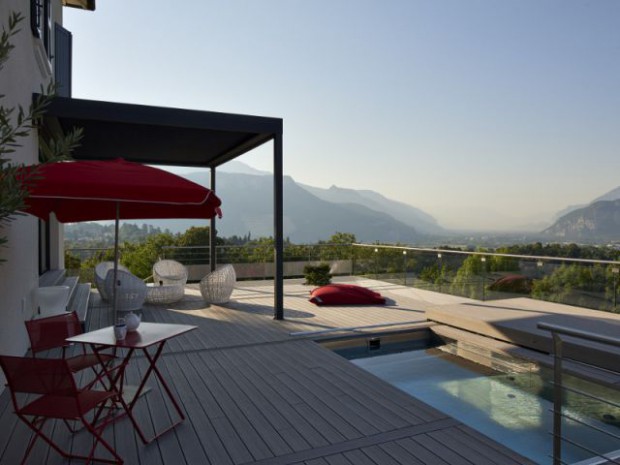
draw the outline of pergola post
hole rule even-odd
[[[216,239],[217,235],[216,226],[216,219],[214,215],[210,220],[209,250],[209,256],[210,270],[211,272],[215,271],[216,267]],[[216,168],[211,166],[210,173],[210,188],[215,194],[216,184]]]
[[[274,149],[274,234],[275,241],[274,248],[275,273],[274,280],[274,320],[284,320],[283,309],[283,298],[284,294],[283,287],[283,250],[284,246],[283,237],[283,154],[282,131],[275,134],[273,145]]]

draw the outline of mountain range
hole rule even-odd
[[[284,195],[284,235],[294,243],[311,243],[327,239],[336,232],[353,233],[359,241],[368,242],[414,243],[431,230],[436,234],[440,234],[442,230],[431,216],[415,208],[386,198],[377,193],[366,191],[362,194],[352,190],[335,188],[327,189],[311,189],[297,183],[289,176],[285,176],[283,181]],[[271,175],[235,173],[220,171],[217,176],[216,192],[223,200],[224,217],[217,222],[218,234],[225,237],[250,233],[252,237],[273,236],[273,179]],[[190,173],[184,176],[200,184],[208,186],[209,176],[205,173]]]
[[[562,216],[550,227],[543,231],[544,235],[555,240],[592,243],[603,243],[620,241],[620,195],[620,187],[597,199],[588,205],[571,211]],[[615,199],[609,194],[616,193]],[[599,200],[608,198],[611,200]]]
[[[413,206],[387,198],[379,193],[369,190],[358,190],[339,187],[321,188],[298,183],[291,177],[285,176],[283,181],[284,191],[284,236],[295,243],[313,243],[320,240],[327,241],[335,232],[354,233],[358,241],[412,244],[427,242],[429,238],[443,240],[460,233],[442,228],[432,215]],[[273,235],[273,178],[271,173],[260,171],[238,161],[232,161],[218,169],[216,191],[223,200],[224,217],[216,222],[219,235],[225,237],[237,236],[268,237]],[[620,240],[620,187],[599,197],[588,205],[568,207],[557,214],[552,225],[537,235],[542,239],[598,243]],[[177,232],[183,231],[192,225],[205,226],[210,223],[205,220],[149,220],[153,226]],[[184,174],[186,178],[208,187],[210,183],[210,174],[206,172],[193,172]]]

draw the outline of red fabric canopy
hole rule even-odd
[[[189,218],[207,219],[220,214],[221,201],[211,190],[169,172],[149,166],[126,161],[121,159],[106,161],[71,161],[29,166],[22,169],[22,178],[28,185],[29,195],[26,200],[27,206],[25,212],[47,220],[50,213],[54,212],[59,222],[73,222],[122,219]],[[117,203],[119,207],[119,213],[117,218]]]

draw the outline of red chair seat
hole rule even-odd
[[[115,393],[107,391],[82,391],[77,394],[77,399],[73,397],[54,395],[43,395],[20,409],[19,413],[26,415],[30,415],[40,417],[46,417],[64,419],[70,420],[77,419],[86,412],[90,411],[100,403],[110,398],[114,397]]]
[[[66,359],[41,359],[0,355],[0,365],[5,375],[15,413],[35,434],[28,444],[21,463],[25,464],[38,439],[42,439],[52,448],[67,459],[81,459],[88,463],[99,462],[122,464],[123,460],[111,445],[105,439],[102,434],[105,427],[120,418],[111,410],[102,418],[108,400],[118,395],[117,391],[95,391],[87,387],[78,389]],[[55,428],[45,426],[50,419],[63,420],[69,430],[76,433],[67,420],[79,421],[91,435],[94,441],[88,456],[80,455],[68,451],[55,441],[57,437]],[[105,449],[108,455],[95,456],[96,449]],[[35,396],[35,400],[27,401]]]

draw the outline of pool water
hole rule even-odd
[[[513,369],[499,371],[454,355],[452,350],[443,348],[433,348],[352,360],[353,363],[452,417],[457,419],[526,457],[543,465],[552,464],[552,385],[547,381],[550,377],[530,364],[512,364]],[[620,408],[603,404],[573,393],[567,393],[564,412],[591,425],[620,436]],[[564,420],[563,435],[598,452],[610,452],[620,449],[620,441],[570,420]],[[619,391],[574,378],[565,377],[565,382],[572,387],[595,395],[600,398],[620,404]],[[565,442],[563,446],[563,460],[567,463],[574,463],[594,456]]]

